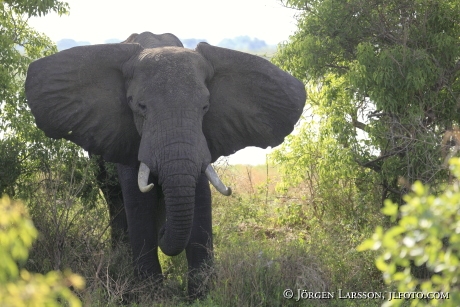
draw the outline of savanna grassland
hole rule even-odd
[[[305,187],[299,187],[298,191],[287,193],[279,192],[282,176],[279,167],[271,165],[249,166],[240,165],[232,166],[221,163],[218,170],[223,180],[235,191],[231,197],[224,197],[213,190],[214,264],[210,272],[204,271],[208,295],[200,301],[190,302],[195,306],[302,306],[321,305],[333,306],[380,305],[379,300],[357,300],[337,299],[339,288],[343,291],[378,292],[385,290],[381,276],[373,264],[374,252],[356,252],[356,246],[370,234],[343,222],[330,220],[310,205],[310,196],[304,193]],[[71,270],[86,279],[86,287],[76,293],[85,306],[174,306],[190,304],[186,296],[186,260],[183,254],[176,257],[166,257],[160,253],[166,279],[162,286],[152,285],[147,281],[139,282],[134,278],[128,244],[121,242],[112,250],[107,209],[102,195],[96,195],[91,207],[80,202],[75,196],[91,190],[89,186],[91,169],[91,162],[82,178],[71,170],[65,187],[57,184],[66,177],[56,170],[40,180],[28,206],[35,226],[40,232],[25,266],[29,271],[45,273],[51,270]],[[298,289],[310,292],[321,292],[334,293],[335,299],[322,299],[314,298],[297,300]],[[291,299],[283,298],[285,289],[292,289],[295,296]]]

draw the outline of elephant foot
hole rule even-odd
[[[160,293],[163,291],[164,277],[162,274],[149,275],[145,274],[139,274],[138,272],[135,282],[129,285],[129,290],[122,295],[122,299],[121,304],[127,306],[138,305],[142,305],[146,300],[153,300],[156,293]]]
[[[189,301],[200,300],[205,298],[209,292],[212,282],[214,274],[213,273],[212,267],[208,267],[204,268],[190,270],[188,274],[187,294],[188,294],[187,298]]]

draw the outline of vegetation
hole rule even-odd
[[[460,222],[460,187],[458,181],[446,188],[444,192],[438,196],[430,194],[430,189],[418,181],[413,186],[413,193],[405,196],[405,204],[398,212],[398,206],[390,200],[386,201],[382,212],[394,220],[399,219],[398,224],[385,231],[379,225],[372,237],[359,246],[359,250],[376,250],[380,252],[376,260],[377,267],[382,272],[386,283],[395,285],[398,292],[414,292],[418,290],[431,295],[431,301],[424,298],[414,297],[410,306],[440,306],[440,298],[444,298],[442,306],[458,306],[460,302],[460,287],[458,279],[458,273],[460,266],[458,251],[460,250],[460,236],[458,226]],[[418,278],[411,273],[411,261],[418,265],[426,264],[432,273],[429,279]],[[460,179],[460,158],[453,158],[451,162],[452,170],[456,177]],[[389,302],[388,306],[399,306],[404,300],[397,299]]]
[[[50,303],[76,302],[75,297],[87,306],[254,306],[377,306],[383,304],[409,304],[458,305],[458,228],[458,168],[449,169],[447,161],[460,150],[459,112],[460,40],[460,0],[347,0],[284,0],[284,4],[298,9],[298,30],[272,60],[305,82],[309,96],[303,119],[294,133],[271,155],[269,164],[262,166],[229,166],[220,161],[218,171],[235,192],[230,198],[213,193],[213,214],[215,258],[212,274],[206,277],[209,294],[202,301],[188,302],[186,296],[186,263],[184,254],[173,258],[160,255],[166,279],[162,286],[138,281],[134,277],[129,249],[121,240],[114,249],[110,237],[107,204],[97,182],[97,162],[72,143],[47,138],[35,127],[34,120],[26,105],[23,90],[24,77],[30,61],[57,51],[51,41],[27,26],[27,17],[45,15],[52,11],[65,14],[69,8],[63,1],[0,1],[0,194],[8,194],[13,199],[22,199],[33,221],[33,227],[23,206],[5,197],[0,203],[7,213],[0,213],[0,298],[0,304],[20,306],[27,291],[17,290],[35,284],[34,300],[50,298]],[[338,299],[339,293],[383,293],[387,297],[391,291],[442,291],[451,293],[450,300],[428,300]],[[334,293],[334,299],[297,298],[297,289],[315,292]],[[75,292],[83,282],[69,270],[85,278],[86,288]],[[283,297],[285,289],[293,290],[293,299]],[[23,296],[20,304],[16,294]]]
[[[20,191],[24,193],[32,192],[28,180],[29,176],[34,176],[38,170],[52,163],[51,159],[56,151],[65,150],[66,145],[61,146],[62,142],[56,147],[52,141],[45,137],[43,133],[35,127],[35,121],[26,104],[24,92],[24,81],[29,63],[33,60],[57,52],[56,47],[46,36],[38,33],[27,25],[27,19],[31,16],[40,16],[52,11],[62,14],[66,13],[67,5],[59,1],[19,1],[0,1],[0,23],[1,27],[0,36],[0,132],[0,194],[7,193],[13,197]]]
[[[341,144],[352,156],[354,168],[362,167],[373,171],[378,178],[377,184],[381,187],[381,200],[389,198],[402,205],[402,199],[416,179],[429,184],[434,191],[443,187],[448,173],[445,161],[451,145],[459,143],[450,137],[458,128],[460,80],[460,50],[459,45],[460,29],[459,0],[415,0],[379,0],[323,1],[285,0],[285,4],[299,9],[298,30],[280,50],[274,61],[307,83],[311,113],[315,116],[319,125],[320,138],[332,138]]]
[[[83,279],[79,276],[68,271],[62,273],[58,271],[49,272],[45,275],[30,273],[25,269],[22,268],[28,257],[28,252],[32,245],[38,234],[30,219],[24,206],[19,202],[12,201],[7,197],[0,198],[0,256],[2,260],[0,267],[0,306],[60,306],[63,302],[67,302],[71,306],[81,306],[81,303],[74,293],[68,288],[72,286],[75,289],[82,289],[84,285]]]

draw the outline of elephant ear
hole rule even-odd
[[[294,126],[301,116],[306,99],[305,87],[300,81],[263,58],[253,55],[223,48],[212,46],[206,43],[200,43],[195,49],[210,62],[214,69],[214,75],[208,82],[208,87],[210,94],[210,107],[203,120],[203,130],[214,162],[218,157],[228,155],[248,146],[255,146],[263,148],[280,145],[286,136],[293,131]]]
[[[44,131],[47,136],[55,139],[64,138],[79,145],[92,154],[102,155],[106,161],[126,163],[133,163],[137,161],[137,153],[140,141],[140,137],[135,126],[132,112],[128,105],[125,90],[125,79],[122,72],[122,65],[141,51],[142,47],[137,44],[106,44],[102,45],[83,46],[71,48],[33,62],[29,67],[25,87],[28,103],[35,118],[37,126]]]

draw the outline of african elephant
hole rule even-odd
[[[305,88],[301,82],[261,57],[200,43],[195,50],[185,49],[178,38],[171,34],[156,35],[145,32],[139,35],[133,34],[123,43],[75,47],[35,61],[29,67],[25,86],[28,103],[39,127],[50,138],[64,138],[76,143],[92,154],[102,155],[105,160],[117,163],[135,266],[140,276],[162,276],[157,254],[158,246],[166,255],[177,255],[185,249],[190,273],[212,257],[211,195],[208,180],[225,195],[232,191],[219,180],[211,165],[218,157],[228,155],[248,146],[266,147],[279,145],[292,130],[301,115],[306,98]],[[195,290],[189,283],[189,293]]]

